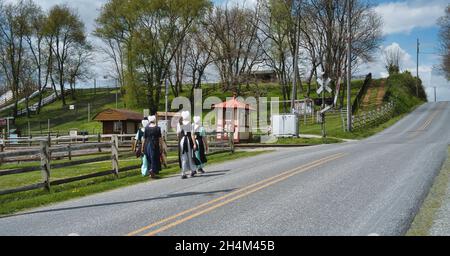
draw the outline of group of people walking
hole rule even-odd
[[[208,150],[208,144],[206,138],[206,130],[201,124],[201,117],[195,116],[192,124],[190,111],[185,111],[181,113],[181,118],[177,125],[178,149],[178,160],[181,171],[182,180],[188,178],[188,174],[192,177],[199,173],[205,173],[203,168],[207,162],[206,153]],[[143,176],[149,176],[154,179],[161,170],[161,166],[164,165],[167,167],[167,148],[161,132],[161,128],[157,126],[156,116],[151,116],[142,120],[142,128],[138,130],[135,139],[132,149],[136,152],[136,156],[142,158],[142,164],[141,171]]]

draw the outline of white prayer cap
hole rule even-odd
[[[194,116],[193,121],[194,119],[194,124],[200,124],[201,119],[200,116]]]
[[[156,123],[156,116],[153,115],[148,117],[149,123]]]
[[[190,112],[188,111],[183,111],[181,115],[183,119],[183,123],[184,125],[188,125],[191,121],[189,120],[191,119]]]
[[[144,126],[144,128],[148,126],[149,122],[148,120],[142,120],[142,123],[141,121],[143,128]]]

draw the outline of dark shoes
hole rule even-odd
[[[191,173],[191,177],[196,177],[194,176],[198,173],[196,171],[192,171]]]
[[[184,175],[180,178],[183,179],[187,179],[188,178],[187,175]]]
[[[201,174],[204,174],[206,172],[201,168],[197,171]]]

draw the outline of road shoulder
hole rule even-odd
[[[416,216],[409,230],[406,235],[409,236],[450,236],[450,146],[448,152],[448,157],[443,166],[440,173],[436,178],[432,187],[420,210]]]

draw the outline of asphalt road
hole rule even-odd
[[[295,149],[282,149],[272,153],[211,166],[207,168],[208,173],[202,176],[186,180],[176,177],[137,185],[69,201],[7,217],[0,218],[0,235],[201,235],[205,236],[230,235],[401,235],[405,233],[428,191],[447,154],[447,146],[450,142],[450,103],[431,103],[422,106],[392,127],[377,135],[362,141]]]

